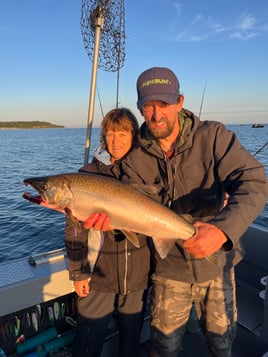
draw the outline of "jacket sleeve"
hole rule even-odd
[[[90,269],[88,259],[87,260],[88,248],[87,244],[88,238],[88,231],[84,229],[80,232],[77,232],[73,226],[70,219],[66,216],[65,237],[65,243],[66,251],[68,259],[69,279],[74,281],[86,279],[90,277]]]
[[[237,242],[248,227],[257,217],[263,209],[267,200],[268,190],[267,182],[265,174],[264,166],[251,155],[240,143],[233,132],[229,131],[221,124],[217,130],[212,147],[213,147],[215,160],[216,164],[215,171],[223,184],[225,192],[229,194],[228,204],[210,223],[214,224],[227,234],[233,243]]]

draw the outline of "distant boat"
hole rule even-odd
[[[264,126],[264,124],[260,123],[258,124],[254,123],[256,124],[252,124],[252,128],[263,128]]]

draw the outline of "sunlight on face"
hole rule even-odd
[[[132,132],[128,131],[116,131],[108,130],[105,137],[106,139],[107,149],[111,156],[111,160],[112,164],[115,160],[121,159],[131,148],[132,144]]]
[[[172,133],[174,126],[178,119],[179,104],[168,104],[164,102],[156,100],[147,102],[143,105],[142,109],[142,113],[146,122],[147,126],[154,138],[159,139],[163,139],[167,137]]]

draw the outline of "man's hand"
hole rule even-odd
[[[202,222],[197,222],[193,225],[196,229],[196,234],[191,238],[190,238],[183,243],[185,249],[190,253],[196,258],[202,258],[207,257],[211,255],[221,248],[222,246],[228,239],[225,233],[215,226],[211,224]]]
[[[75,287],[75,292],[76,292],[78,296],[82,297],[86,297],[89,293],[90,291],[89,280],[87,279],[79,281],[73,281],[74,289]]]
[[[96,214],[92,214],[84,223],[85,230],[86,229],[94,228],[94,230],[99,231],[104,231],[102,232],[109,231],[110,231],[114,229],[114,227],[110,226],[110,218],[104,213],[94,213]]]

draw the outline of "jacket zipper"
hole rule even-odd
[[[128,249],[127,239],[125,239],[125,270],[123,286],[123,294],[126,295],[127,293],[127,281],[128,265],[128,251],[127,247]]]

